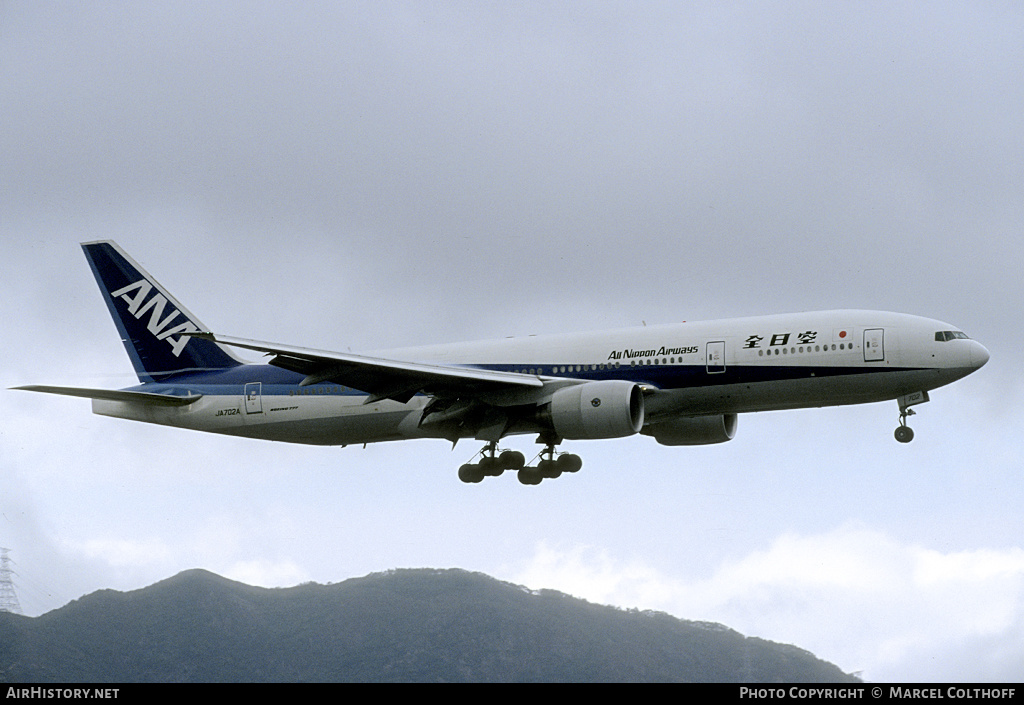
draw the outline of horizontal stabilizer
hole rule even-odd
[[[188,396],[176,396],[165,394],[131,391],[36,385],[13,387],[12,389],[57,394],[76,397],[162,406],[185,406],[199,400],[204,395],[196,394]]]

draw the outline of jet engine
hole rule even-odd
[[[585,383],[559,389],[552,395],[550,402],[542,407],[540,415],[543,422],[552,427],[562,439],[605,439],[629,436],[639,432],[644,423],[644,400],[640,387],[633,383],[619,380],[610,380]]]
[[[655,424],[643,430],[644,435],[653,436],[658,443],[666,446],[699,445],[720,443],[732,440],[736,431],[738,418],[736,414],[679,418]]]

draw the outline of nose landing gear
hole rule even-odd
[[[914,439],[914,432],[910,427],[906,425],[906,420],[909,415],[916,414],[912,409],[905,409],[900,415],[900,424],[896,429],[894,433],[895,439],[901,443],[908,443]]]
[[[901,443],[908,443],[914,439],[914,432],[907,424],[907,418],[915,413],[910,407],[914,405],[929,401],[929,397],[927,392],[918,392],[908,395],[902,396],[897,399],[900,410],[900,424],[896,429],[894,433],[895,439]]]

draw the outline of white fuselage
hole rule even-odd
[[[545,382],[542,387],[483,393],[478,400],[498,409],[518,410],[522,418],[507,434],[537,431],[525,409],[541,406],[554,390],[583,381],[622,380],[641,385],[645,401],[644,431],[680,419],[773,410],[852,404],[890,400],[934,389],[968,375],[988,361],[986,348],[956,332],[954,326],[930,319],[888,312],[841,310],[652,326],[600,332],[538,336],[379,351],[368,354],[383,359],[484,369],[534,376]],[[93,409],[98,414],[225,434],[309,444],[338,445],[430,437],[452,438],[452,426],[436,427],[422,422],[431,397],[418,394],[404,403],[387,399],[366,403],[368,394],[331,382],[302,385],[303,375],[268,365],[247,364],[225,371],[185,374],[132,389],[154,393],[203,396],[192,404],[167,408],[94,398]],[[483,437],[478,427],[461,437]]]

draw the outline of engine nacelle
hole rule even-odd
[[[659,444],[670,446],[716,444],[732,440],[736,431],[738,419],[736,414],[680,418],[655,424],[643,430],[643,434],[654,437]]]
[[[585,383],[557,389],[542,414],[560,437],[566,439],[604,439],[625,437],[639,432],[644,423],[644,403],[642,391],[635,383],[618,380],[610,380]]]

